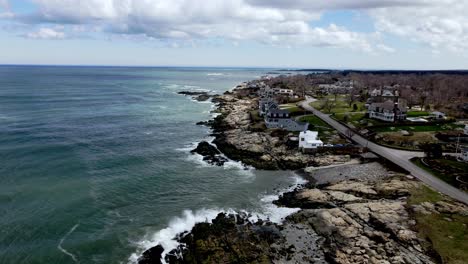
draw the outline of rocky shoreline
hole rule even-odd
[[[146,251],[139,260],[139,264],[168,263],[347,263],[396,263],[443,263],[443,257],[435,250],[431,241],[418,231],[417,216],[435,216],[448,220],[468,216],[468,207],[437,194],[438,199],[418,194],[429,187],[402,172],[390,169],[376,162],[363,164],[350,162],[350,155],[306,155],[288,147],[286,143],[287,133],[258,129],[249,114],[257,108],[257,98],[241,87],[222,95],[213,97],[212,101],[218,105],[217,117],[210,121],[198,123],[212,127],[214,142],[202,142],[191,152],[202,155],[208,163],[221,166],[227,161],[223,154],[230,159],[264,170],[301,170],[301,174],[309,183],[281,195],[274,203],[278,206],[299,209],[297,213],[288,216],[281,224],[273,223],[267,219],[252,221],[249,215],[220,213],[212,222],[198,223],[191,231],[178,235],[179,246],[163,257],[164,249],[159,245]]]
[[[343,163],[349,161],[350,155],[332,155],[328,154],[318,155],[310,155],[304,154],[298,151],[297,147],[289,147],[287,143],[288,139],[291,134],[281,130],[266,130],[261,128],[262,123],[254,122],[251,113],[258,109],[258,99],[255,93],[242,86],[222,95],[217,95],[212,98],[212,102],[217,105],[216,111],[217,115],[214,119],[206,122],[200,122],[197,124],[209,126],[212,130],[213,142],[217,149],[230,159],[241,162],[256,169],[269,170],[295,170],[304,168],[310,166],[325,166],[338,163]]]
[[[424,237],[419,236],[416,228],[417,224],[413,218],[414,214],[468,215],[468,207],[445,198],[437,202],[425,202],[418,204],[411,203],[412,190],[424,188],[423,184],[415,180],[410,176],[389,170],[376,163],[362,168],[362,164],[346,165],[349,179],[336,179],[331,182],[318,184],[312,182],[319,182],[321,175],[304,172],[311,179],[309,183],[283,195],[275,203],[280,206],[302,209],[287,217],[282,224],[276,224],[266,220],[251,222],[248,215],[242,214],[232,215],[221,213],[210,223],[199,223],[188,233],[180,234],[178,241],[182,244],[165,257],[166,263],[392,263],[441,263],[441,257],[427,242]],[[163,249],[156,247],[147,252],[140,260],[140,264],[159,263]],[[360,179],[361,172],[375,173],[377,177]],[[344,168],[336,167],[332,170],[339,171]]]

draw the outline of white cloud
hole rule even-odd
[[[392,53],[396,50],[382,42],[389,33],[426,44],[435,49],[445,48],[453,51],[468,50],[468,5],[465,1],[445,0],[342,0],[327,1],[295,0],[121,0],[31,0],[38,5],[38,10],[35,14],[16,15],[18,21],[39,25],[46,28],[53,24],[70,24],[69,30],[54,30],[56,34],[53,38],[60,39],[66,37],[64,32],[85,34],[99,31],[113,33],[119,35],[140,36],[152,39],[178,41],[180,45],[200,40],[222,39],[237,43],[244,41],[255,41],[271,45],[288,47],[297,45],[339,47],[363,50],[369,52],[379,52]],[[323,13],[335,10],[358,10],[362,13],[369,13],[374,21],[377,32],[369,33],[356,32],[333,24],[327,26],[315,27],[311,24],[320,19]],[[47,35],[54,36],[49,32],[36,32],[31,36]],[[0,5],[8,6],[7,0],[0,0]],[[376,39],[376,35],[383,36]]]
[[[8,0],[0,0],[0,9],[3,9],[7,11],[10,11],[10,7],[9,2]]]
[[[395,49],[384,44],[377,44],[376,46],[377,50],[382,51],[388,53],[394,53],[396,50]]]
[[[370,9],[386,7],[406,6],[417,6],[426,4],[427,0],[410,0],[412,1],[404,0],[339,0],[327,1],[295,0],[290,0],[286,1],[282,0],[247,0],[250,4],[261,6],[276,7],[285,9],[289,9],[318,10],[358,9]]]
[[[40,28],[38,31],[29,33],[26,34],[25,37],[33,39],[64,39],[65,37],[65,33],[62,32],[55,29],[49,28]]]
[[[291,8],[285,9],[274,6],[261,6],[248,3],[244,0],[165,0],[157,1],[123,0],[34,0],[39,6],[39,12],[33,16],[24,17],[31,23],[55,23],[76,24],[72,30],[81,29],[83,25],[94,25],[105,29],[110,32],[129,35],[136,34],[144,35],[150,38],[189,41],[195,39],[212,39],[221,38],[233,41],[252,40],[263,43],[285,46],[304,45],[340,47],[352,47],[356,49],[369,50],[371,45],[366,34],[351,32],[345,28],[332,25],[328,27],[311,27],[309,22],[320,19],[321,12],[307,11]]]
[[[426,5],[416,8],[399,7],[391,8],[384,8],[370,11],[370,13],[375,20],[377,30],[381,32],[393,34],[428,46],[435,50],[442,49],[458,52],[468,50],[468,2],[464,1],[448,0],[444,0],[432,1],[426,0]]]

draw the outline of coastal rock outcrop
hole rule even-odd
[[[187,96],[191,96],[194,100],[202,102],[202,101],[206,101],[213,97],[213,95],[211,95],[207,92],[199,91],[182,91],[177,93],[183,95]]]
[[[216,147],[205,141],[201,141],[195,149],[191,151],[192,154],[196,153],[201,155],[203,156],[203,160],[213,165],[221,166],[225,165],[223,164],[228,161],[226,158],[221,155],[221,153]]]

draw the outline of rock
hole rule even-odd
[[[405,181],[398,179],[394,178],[396,179],[391,179],[390,181],[384,182],[376,185],[376,191],[381,195],[384,197],[391,198],[396,198],[404,196],[408,196],[410,193],[409,189],[415,188],[417,184],[409,181]]]
[[[310,201],[319,202],[328,202],[328,199],[326,194],[321,191],[317,189],[305,189],[297,194],[297,198],[300,199],[306,199]]]
[[[164,252],[164,248],[160,245],[158,245],[145,251],[142,256],[138,260],[138,264],[158,264],[162,263],[162,253]]]
[[[358,196],[368,197],[377,195],[377,193],[372,186],[369,185],[362,182],[343,181],[343,182],[332,185],[325,188],[325,189],[335,191],[340,191],[354,194]]]
[[[205,141],[199,143],[197,147],[193,150],[190,152],[199,154],[203,156],[203,160],[213,165],[221,166],[225,165],[223,164],[228,161],[226,158],[220,155],[221,154],[220,152],[217,148]]]
[[[201,141],[195,149],[190,152],[193,153],[197,153],[203,156],[212,156],[220,154],[220,151],[215,147],[209,143],[205,141]]]
[[[437,212],[441,213],[450,214],[458,214],[466,216],[468,216],[468,206],[465,205],[460,203],[448,203],[444,201],[440,201],[434,204],[434,208]]]
[[[352,202],[360,200],[363,198],[357,197],[353,195],[338,191],[326,191],[326,193],[330,196],[332,200],[340,202]]]
[[[187,96],[191,96],[194,100],[201,101],[206,101],[214,96],[208,94],[207,92],[199,91],[182,91],[177,93],[183,95]]]

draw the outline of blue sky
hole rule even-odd
[[[273,0],[61,0],[0,0],[0,64],[56,64],[79,65],[132,65],[155,66],[214,66],[316,68],[403,69],[468,69],[468,4],[452,0],[415,0],[410,3],[400,0],[339,0],[331,1],[293,0],[287,1]]]

